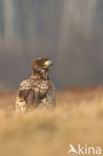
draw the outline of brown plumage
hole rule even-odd
[[[32,108],[40,107],[41,108],[45,106],[49,107],[53,107],[55,106],[56,96],[56,90],[54,84],[50,81],[48,73],[49,72],[49,68],[52,64],[52,61],[47,58],[43,57],[37,59],[32,62],[33,73],[31,77],[28,79],[21,82],[19,87],[16,99],[16,111],[19,112],[23,112],[27,111]]]

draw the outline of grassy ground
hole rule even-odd
[[[86,144],[89,146],[95,146],[93,147],[99,146],[103,147],[103,89],[100,87],[92,87],[94,88],[84,89],[74,88],[62,90],[57,92],[57,105],[54,111],[46,110],[47,109],[41,110],[35,110],[26,114],[15,114],[13,106],[14,106],[15,96],[15,92],[10,92],[1,91],[0,94],[0,156],[58,156],[73,156],[73,154],[68,154],[69,144],[73,144],[76,148],[79,143],[83,146]]]

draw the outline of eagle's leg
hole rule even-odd
[[[35,90],[34,102],[33,107],[36,108],[37,108],[40,102],[40,100],[39,93],[40,95],[39,90],[37,87]]]
[[[17,97],[16,100],[16,112],[25,112],[26,110],[26,104],[24,99],[19,97]]]

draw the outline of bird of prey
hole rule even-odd
[[[49,71],[49,67],[54,64],[52,62],[49,58],[43,57],[40,58],[38,58],[32,62],[33,73],[29,79],[25,80],[20,83],[19,88],[17,93],[16,102],[16,112],[24,112],[28,111],[33,108],[37,108],[37,107],[41,108],[45,106],[48,107],[54,107],[56,102],[56,90],[55,86],[49,78],[49,74],[48,76]]]

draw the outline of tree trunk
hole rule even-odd
[[[13,17],[14,19],[14,9],[13,4],[14,0],[3,0],[4,15],[4,37],[5,39],[11,41],[9,40],[13,40],[14,36],[14,22],[13,24],[14,20]]]

